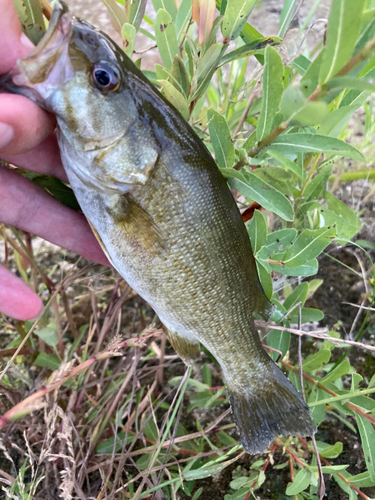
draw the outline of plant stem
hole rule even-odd
[[[345,399],[346,395],[342,396],[339,395],[333,391],[329,389],[322,384],[317,381],[313,378],[305,373],[303,373],[303,378],[329,394],[335,398]],[[359,414],[374,424],[375,424],[375,418],[367,414],[360,408],[354,404],[349,402],[342,403],[349,408],[354,412]],[[292,365],[285,361],[282,361],[282,364],[287,368],[297,374],[299,374],[299,370]],[[359,391],[362,393],[364,391]],[[375,392],[375,390],[371,392]],[[368,391],[365,392],[368,393]],[[350,394],[347,395],[350,396]]]

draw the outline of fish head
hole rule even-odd
[[[139,165],[133,162],[133,167],[131,172],[126,168],[120,169],[121,158],[126,152],[124,137],[139,119],[136,105],[129,79],[134,81],[134,64],[112,40],[88,23],[72,16],[63,2],[57,2],[54,8],[47,32],[33,51],[24,58],[17,61],[17,65],[7,74],[0,78],[0,84],[12,92],[26,96],[48,111],[56,115],[59,132],[76,156],[81,156],[76,166],[77,173],[83,182],[102,190],[126,191],[129,184],[142,182],[146,176],[148,165],[155,160],[155,153],[146,149],[143,159]]]

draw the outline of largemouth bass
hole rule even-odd
[[[113,41],[90,25],[71,16],[64,3],[57,3],[47,32],[37,47],[0,81],[9,90],[26,96],[56,115],[58,140],[64,167],[80,205],[110,261],[127,282],[151,305],[164,325],[172,345],[187,365],[200,354],[200,341],[215,357],[221,366],[233,414],[244,449],[253,454],[264,451],[277,434],[313,435],[316,430],[307,407],[296,390],[263,349],[253,321],[253,311],[266,316],[271,307],[260,285],[249,239],[239,211],[227,185],[208,150],[190,126]]]

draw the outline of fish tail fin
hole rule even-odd
[[[227,380],[227,385],[232,412],[243,447],[249,454],[263,453],[277,435],[291,435],[312,436],[316,431],[316,427],[311,418],[309,409],[299,394],[275,363],[264,353],[270,362],[266,370],[262,370],[250,379],[247,387],[240,386],[233,381]]]

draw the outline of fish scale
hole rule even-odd
[[[252,454],[264,451],[278,434],[312,435],[316,430],[307,407],[296,390],[264,350],[254,325],[253,312],[267,317],[272,309],[260,285],[249,239],[239,211],[227,185],[209,152],[194,131],[171,104],[166,100],[122,51],[107,37],[88,24],[72,18],[64,4],[56,3],[48,31],[40,45],[0,82],[10,90],[27,96],[57,116],[59,145],[63,164],[78,201],[104,250],[119,273],[152,306],[164,325],[173,346],[188,365],[199,355],[199,341],[213,354],[222,368],[234,419],[245,450]],[[96,67],[104,78],[103,83],[114,85],[106,90],[95,78]]]

